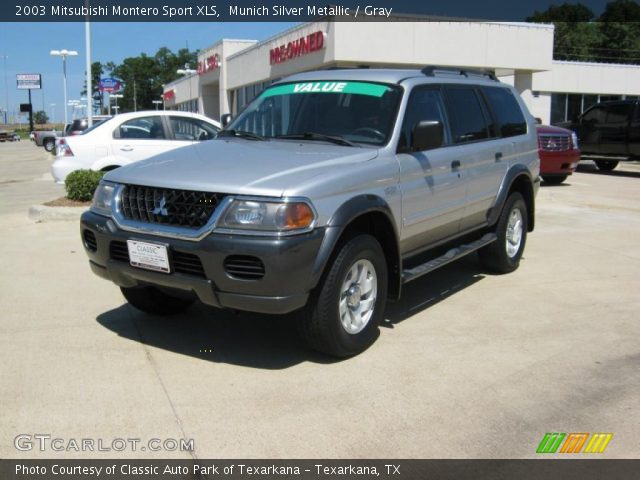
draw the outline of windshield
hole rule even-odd
[[[240,132],[247,132],[267,138],[282,138],[326,141],[328,136],[351,142],[379,145],[385,144],[391,134],[401,94],[398,86],[374,83],[346,81],[319,81],[315,82],[300,82],[274,85],[264,91],[235,119],[225,129]]]

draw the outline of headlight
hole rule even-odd
[[[311,228],[316,217],[312,208],[306,201],[298,201],[286,202],[236,199],[227,207],[219,226],[223,228],[266,231],[273,232],[293,232]]]
[[[571,137],[573,148],[574,149],[578,149],[579,147],[578,138],[575,132],[572,132]]]
[[[98,214],[106,216],[111,216],[112,212],[112,205],[114,197],[115,185],[109,183],[101,182],[94,193],[93,200],[91,207],[91,211]]]

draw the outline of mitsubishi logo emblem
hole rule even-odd
[[[165,209],[166,202],[166,198],[163,196],[160,200],[159,205],[152,210],[152,214],[156,215],[167,216],[168,216],[168,212],[166,207]]]

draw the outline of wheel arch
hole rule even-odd
[[[507,173],[501,185],[494,205],[488,213],[488,222],[489,226],[495,225],[510,194],[516,191],[520,193],[523,197],[527,206],[528,227],[527,231],[532,232],[535,226],[535,196],[534,181],[529,170],[525,165],[519,164],[511,168]]]
[[[342,245],[358,234],[370,234],[379,242],[385,254],[388,273],[388,298],[396,299],[400,296],[401,288],[401,262],[399,249],[398,232],[391,209],[384,199],[375,195],[360,195],[350,199],[339,207],[327,223],[325,236],[316,259],[313,270],[314,282],[314,288],[318,283]]]

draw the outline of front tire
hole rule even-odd
[[[342,358],[352,356],[362,352],[375,342],[378,336],[378,326],[383,317],[386,302],[388,279],[384,252],[376,239],[369,235],[358,235],[350,240],[341,247],[316,290],[312,295],[306,308],[302,310],[298,324],[301,335],[311,348],[329,355]]]
[[[520,192],[514,192],[508,197],[496,227],[497,240],[479,251],[480,261],[486,269],[498,273],[508,273],[517,269],[525,246],[528,226],[528,217],[526,204]]]
[[[618,166],[619,162],[614,160],[596,160],[595,162],[598,169],[603,172],[608,172],[613,170]]]
[[[194,299],[180,298],[169,295],[162,291],[154,287],[147,286],[145,287],[135,287],[131,288],[121,287],[122,293],[128,302],[134,307],[146,313],[163,316],[176,314],[182,312],[188,308],[194,301]]]

